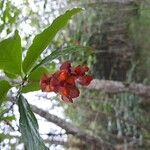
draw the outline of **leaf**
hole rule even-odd
[[[16,119],[14,115],[12,116],[0,117],[0,121],[12,121]]]
[[[59,30],[63,28],[71,18],[74,15],[82,10],[81,8],[74,8],[74,9],[66,11],[63,15],[61,15],[53,21],[53,23],[41,33],[37,35],[34,39],[32,44],[29,48],[27,52],[27,54],[23,62],[23,71],[27,74],[28,72],[33,66],[36,61],[40,55],[47,47],[52,41],[55,36]]]
[[[89,49],[89,47],[77,46],[73,46],[71,47],[62,49],[62,50],[59,49],[54,51],[48,56],[44,59],[31,70],[31,72],[38,68],[40,66],[52,61],[53,60],[61,56],[62,56],[75,52],[83,50],[85,50]]]
[[[0,42],[0,69],[4,69],[3,70],[12,74],[16,74],[20,75],[21,73],[21,66],[22,58],[21,41],[19,34],[18,36],[18,31],[16,31],[14,36],[10,38],[4,40]]]
[[[46,66],[51,74],[55,73],[57,69],[57,64],[56,63],[52,61],[53,62],[51,62],[47,65]]]
[[[40,67],[38,68],[31,73],[28,79],[29,83],[24,87],[22,88],[22,92],[25,93],[29,92],[34,91],[40,90],[39,83],[40,80],[42,75],[48,73],[48,70],[44,67]]]
[[[19,121],[20,129],[22,136],[23,141],[27,150],[47,150],[49,149],[45,146],[43,141],[39,134],[38,129],[38,124],[34,114],[33,113],[30,107],[30,106],[25,98],[21,95],[20,94],[18,101],[19,110],[20,114],[20,119]]]
[[[17,78],[17,75],[9,73],[9,72],[4,71],[5,75],[9,78],[13,79]]]
[[[8,81],[4,80],[1,80],[0,83],[0,103],[4,100],[8,91],[11,87],[11,86]]]

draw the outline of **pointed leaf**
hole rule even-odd
[[[41,33],[37,35],[34,39],[32,44],[29,48],[26,56],[23,63],[23,71],[26,73],[31,69],[36,61],[40,55],[47,47],[52,41],[55,36],[59,30],[63,28],[71,18],[74,15],[82,10],[81,8],[74,8],[74,9],[66,11],[66,13],[65,13],[54,20],[52,24]]]
[[[44,67],[40,67],[38,68],[31,73],[28,79],[29,83],[24,87],[22,88],[22,92],[25,93],[29,92],[34,91],[40,90],[39,82],[43,74],[47,74],[48,72],[48,70]]]
[[[32,72],[33,71],[40,66],[52,61],[53,60],[59,57],[64,56],[68,54],[70,54],[74,52],[77,52],[83,50],[89,50],[90,48],[89,47],[77,46],[73,46],[71,47],[65,48],[60,50],[60,49],[54,51],[48,56],[44,59],[30,71]]]
[[[3,70],[12,74],[19,74],[20,76],[21,72],[21,67],[22,57],[21,44],[21,40],[19,35],[17,31],[16,31],[14,36],[10,38],[4,40],[0,42],[0,69],[4,69]]]
[[[4,100],[8,91],[11,87],[11,86],[8,81],[4,80],[1,80],[0,83],[0,103]]]
[[[49,149],[45,146],[43,141],[39,134],[38,129],[38,124],[34,114],[33,113],[30,107],[30,106],[25,98],[21,95],[20,94],[18,101],[19,110],[20,114],[20,118],[19,122],[21,134],[22,134],[22,138],[27,150],[47,150]]]

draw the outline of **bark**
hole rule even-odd
[[[112,145],[105,141],[100,137],[93,135],[90,134],[86,132],[82,129],[80,129],[73,124],[70,123],[56,116],[49,113],[48,112],[38,108],[39,107],[37,107],[33,105],[31,105],[33,111],[40,116],[46,119],[46,120],[54,123],[60,127],[66,130],[67,134],[71,134],[78,138],[86,143],[91,144],[92,144],[97,148],[101,149],[105,148],[111,150],[113,150],[114,149]]]
[[[97,25],[94,21],[93,24],[93,33],[91,33],[91,36],[88,44],[94,49],[95,53],[95,62],[93,65],[93,74],[95,78],[109,80],[126,81],[128,77],[127,74],[128,72],[131,68],[135,58],[136,54],[137,51],[129,31],[129,27],[131,23],[131,19],[132,20],[138,17],[138,7],[135,1],[133,0],[102,0],[102,4],[98,4],[105,10],[104,14],[104,18],[106,17],[107,19],[98,18],[97,21]],[[100,12],[99,16],[101,16],[101,9],[99,12],[95,11],[96,15]],[[100,19],[103,23],[100,25],[99,21]]]
[[[94,79],[88,87],[90,89],[98,90],[108,93],[113,93],[128,92],[145,98],[149,100],[150,96],[150,86],[142,85],[144,84],[131,83],[127,83],[118,81],[104,80]]]

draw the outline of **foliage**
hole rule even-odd
[[[37,149],[38,150],[47,150],[46,146],[44,145],[43,141],[38,132],[38,124],[36,119],[30,107],[30,106],[25,98],[21,95],[20,95],[18,99],[18,103],[20,115],[20,132],[21,130],[23,140],[25,144],[25,147],[28,149],[33,150]]]
[[[69,11],[67,11],[64,15],[60,16],[56,19],[55,20],[51,25],[40,34],[35,37],[33,41],[33,43],[29,48],[27,54],[27,55],[24,60],[23,63],[23,69],[26,74],[32,67],[37,59],[40,55],[46,48],[51,42],[54,37],[59,30],[65,26],[70,18],[75,14],[81,11],[81,9],[79,8],[75,9],[73,9]]]
[[[11,86],[10,86],[9,82],[8,82],[5,80],[1,80],[0,83],[0,104],[1,104],[3,100],[4,100],[7,93]]]
[[[1,40],[0,47],[0,69],[3,69],[4,71],[12,74],[21,75],[21,63],[22,59],[21,52],[22,54],[21,47],[21,40],[19,34],[18,36],[18,31],[16,31],[14,36],[10,38],[6,39],[2,41]]]
[[[0,26],[0,32],[4,34],[5,36],[13,31],[14,26],[16,23],[16,21],[19,15],[20,11],[17,7],[13,5],[11,1],[7,0],[4,1],[5,0],[0,1],[0,23],[1,21]]]
[[[49,45],[58,31],[65,26],[72,16],[76,14],[82,10],[81,8],[76,8],[67,11],[64,14],[56,18],[50,26],[34,38],[32,43],[27,52],[26,58],[22,61],[22,54],[21,39],[17,30],[15,31],[15,35],[0,42],[0,69],[4,71],[8,77],[7,80],[0,80],[0,102],[5,99],[8,91],[12,87],[16,87],[18,91],[14,98],[13,103],[18,103],[20,115],[20,130],[22,134],[22,138],[26,149],[33,150],[41,150],[48,149],[44,144],[44,143],[38,132],[38,124],[36,119],[27,101],[22,94],[24,92],[28,92],[32,91],[39,90],[39,81],[42,75],[48,72],[46,68],[42,66],[46,62],[50,62],[54,59],[63,55],[69,54],[70,50],[75,53],[78,49],[78,47],[74,48],[66,48],[63,53],[63,50],[56,50],[46,58],[44,59],[37,65],[37,61],[41,54]],[[14,118],[8,117],[0,117],[3,121],[7,120],[11,121]],[[6,138],[1,133],[1,139]],[[13,81],[17,81],[17,83],[13,84]],[[81,50],[81,46],[79,49]]]

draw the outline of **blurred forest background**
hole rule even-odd
[[[50,72],[54,72],[60,63],[68,59],[76,65],[85,64],[90,67],[91,73],[96,80],[106,88],[97,89],[91,86],[87,89],[81,89],[81,96],[71,104],[67,104],[59,100],[57,96],[50,97],[46,94],[37,94],[37,97],[45,99],[45,101],[52,101],[52,106],[48,109],[53,109],[56,107],[63,109],[65,116],[63,119],[61,117],[53,115],[49,111],[39,108],[35,105],[32,106],[34,112],[46,120],[55,124],[61,128],[64,132],[59,133],[54,131],[46,134],[44,138],[45,142],[52,150],[101,150],[109,150],[113,149],[120,150],[150,150],[150,144],[150,86],[149,88],[150,80],[150,0],[22,0],[18,1],[14,0],[0,0],[0,36],[1,40],[12,34],[17,28],[22,36],[22,43],[24,47],[29,46],[34,36],[41,31],[52,22],[52,20],[67,10],[74,7],[81,7],[86,10],[74,17],[70,24],[59,33],[55,38],[52,45],[41,55],[41,59],[45,57],[54,49],[77,45],[81,45],[91,47],[85,51],[79,53],[71,54],[53,62],[47,67]],[[18,130],[17,122],[14,113],[15,106],[8,101],[0,106],[0,149],[5,150],[19,150],[18,145],[22,144],[20,136],[13,134],[9,134]],[[138,87],[142,90],[147,87],[147,94],[141,94],[131,89],[120,92],[118,88],[116,92],[113,91],[118,84],[124,85],[126,89],[135,83],[135,89],[139,82],[143,88]],[[2,112],[7,109],[8,114],[4,116]],[[4,78],[5,75],[1,72],[0,78]],[[27,49],[24,48],[24,55]],[[46,127],[43,122],[42,127]],[[8,94],[14,94],[12,92]]]

